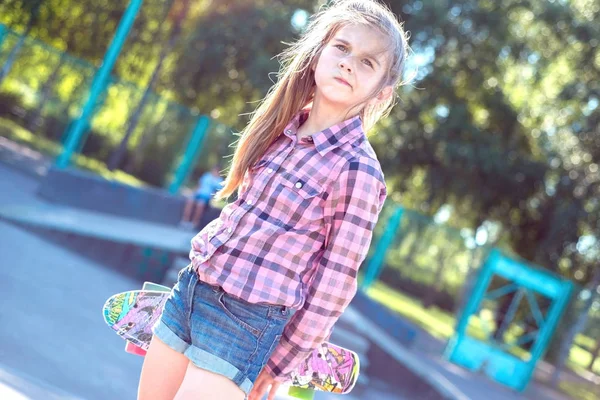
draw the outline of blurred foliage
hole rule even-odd
[[[485,255],[484,249],[471,245],[476,231],[490,223],[499,229],[498,247],[584,285],[600,265],[600,23],[600,0],[483,0],[429,1],[386,1],[401,18],[411,35],[412,52],[406,78],[416,71],[413,81],[399,90],[400,100],[390,117],[380,123],[371,137],[386,174],[392,199],[431,218],[449,209],[448,224],[462,228],[451,233],[411,215],[406,220],[386,262],[406,280],[434,287],[441,297],[426,300],[452,309],[465,279]],[[105,162],[122,139],[150,81],[153,91],[139,112],[140,120],[127,143],[125,162],[136,176],[156,186],[166,183],[199,113],[210,114],[216,122],[197,165],[197,174],[231,152],[232,132],[241,130],[248,119],[239,115],[252,111],[271,85],[279,66],[273,57],[301,32],[302,16],[315,10],[322,1],[199,0],[184,8],[185,0],[146,0],[115,68],[113,80],[98,106],[84,153]],[[17,96],[9,114],[33,131],[55,140],[75,116],[127,3],[102,0],[42,0],[35,19],[31,19],[34,1],[4,0],[0,5],[0,22],[17,32],[30,34],[1,89],[6,95]],[[9,34],[0,48],[0,65],[19,39]],[[171,50],[169,42],[175,28],[182,30]]]
[[[600,93],[600,63],[589,62],[599,56],[600,26],[596,23],[600,9],[600,2],[506,1],[415,2],[389,2],[396,12],[401,12],[412,35],[415,62],[420,64],[416,80],[401,91],[401,101],[374,140],[394,191],[400,193],[405,206],[433,215],[445,204],[453,207],[451,221],[475,229],[485,220],[493,220],[502,225],[505,234],[502,242],[524,258],[583,283],[600,260],[597,240],[595,251],[581,252],[580,240],[583,235],[597,236],[600,229],[599,110],[597,103]]]

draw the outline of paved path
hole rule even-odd
[[[0,332],[0,399],[52,399],[57,398],[114,399],[134,399],[142,359],[123,352],[123,341],[106,327],[101,317],[102,306],[107,297],[114,293],[136,287],[136,282],[72,252],[47,242],[40,237],[0,220]],[[0,163],[0,207],[10,204],[37,205],[41,203],[34,197],[38,181]]]
[[[123,353],[123,341],[106,327],[101,317],[102,304],[111,294],[136,287],[136,283],[128,279],[16,227],[0,222],[0,318],[0,381],[27,398],[42,399],[47,397],[35,395],[45,388],[62,398],[61,392],[67,392],[70,396],[91,399],[134,399],[137,380],[142,359]]]

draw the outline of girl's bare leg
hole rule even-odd
[[[221,375],[213,373],[197,367],[190,362],[188,365],[186,373],[180,388],[173,400],[225,399],[230,400],[244,400],[245,394],[233,381]]]
[[[154,336],[152,340],[144,361],[141,374],[138,391],[138,400],[172,400],[177,392],[184,378],[189,360],[182,354],[177,352],[169,347]]]

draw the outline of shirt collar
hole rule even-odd
[[[318,152],[322,155],[345,143],[355,141],[360,138],[365,136],[360,117],[357,115],[319,132],[315,133],[311,136]],[[299,128],[307,119],[310,110],[304,109],[294,116],[294,117],[286,127],[283,133],[292,139],[296,135]]]

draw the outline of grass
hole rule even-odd
[[[383,304],[423,329],[440,340],[448,340],[454,333],[454,328],[456,324],[456,318],[451,314],[436,307],[426,308],[417,300],[401,293],[380,282],[376,282],[367,292],[370,297]],[[568,365],[575,373],[580,373],[585,370],[591,359],[591,354],[578,346],[573,346],[571,350]],[[479,339],[486,339],[485,321],[475,315],[470,321],[467,331],[469,335]],[[517,356],[527,356],[527,351],[515,348],[510,350]],[[507,333],[507,337],[510,342],[519,333],[516,329]],[[594,372],[600,375],[600,362],[596,362]],[[593,341],[593,339],[582,336],[582,341]]]
[[[595,387],[591,384],[588,385],[584,385],[578,382],[577,383],[573,382],[561,381],[559,385],[560,390],[569,396],[570,398],[580,400],[596,400],[599,398],[598,393],[600,390],[600,388]]]
[[[0,135],[16,142],[22,144],[51,158],[55,158],[62,150],[62,145],[42,137],[33,134],[13,121],[0,117]],[[117,181],[132,186],[144,186],[147,184],[133,176],[118,170],[113,171],[109,171],[104,163],[89,157],[79,154],[74,154],[72,158],[73,165],[80,168],[97,174],[108,180]]]
[[[367,293],[369,296],[380,303],[384,304],[392,310],[397,312],[404,317],[422,328],[433,336],[442,340],[446,340],[453,334],[454,330],[455,318],[449,314],[435,307],[426,309],[416,300],[399,292],[379,282],[377,282],[370,287]]]
[[[447,340],[453,335],[456,323],[456,318],[451,314],[436,307],[425,308],[419,301],[392,289],[384,284],[377,282],[368,290],[368,295],[375,300],[386,305],[429,333],[433,336],[441,340]],[[477,317],[473,317],[468,327],[467,332],[474,337],[480,339],[485,339],[487,335],[484,321]]]

